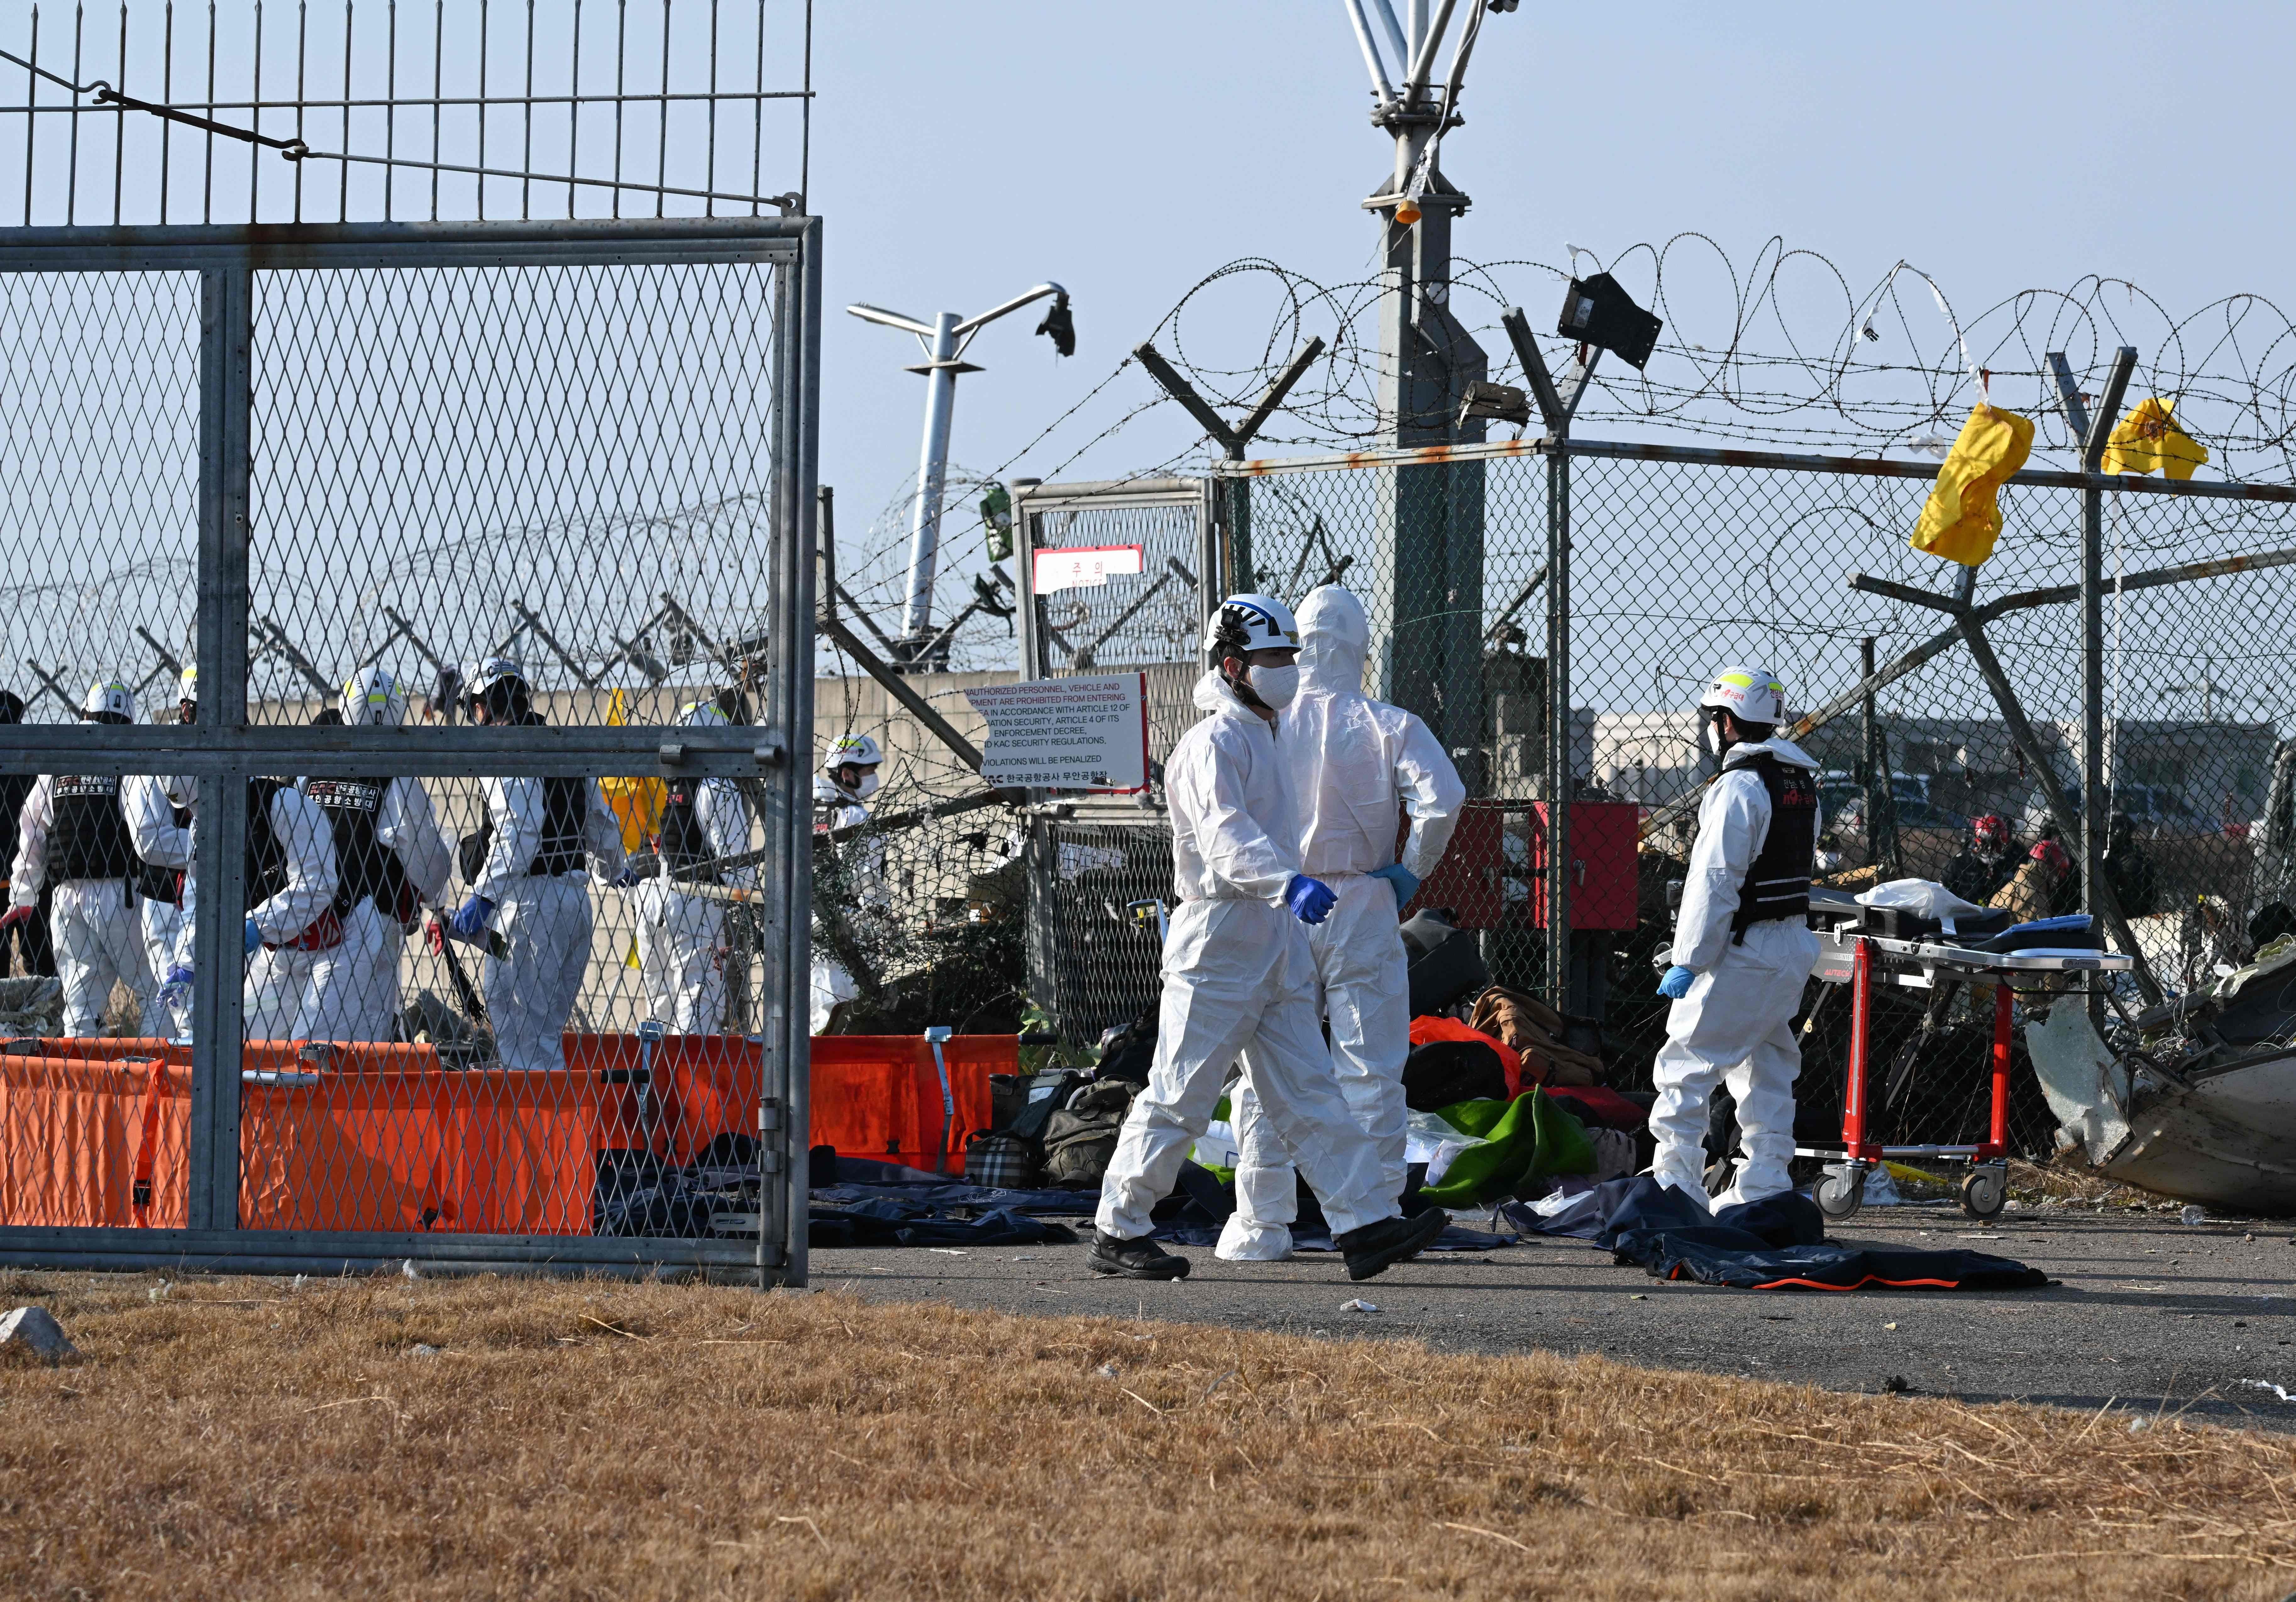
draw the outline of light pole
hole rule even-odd
[[[931,621],[956,376],[982,369],[962,359],[974,335],[987,325],[1049,295],[1055,300],[1036,332],[1050,337],[1062,356],[1073,354],[1075,338],[1068,292],[1057,283],[1046,283],[984,313],[962,320],[956,313],[941,312],[931,325],[863,303],[848,306],[850,316],[914,334],[923,348],[928,360],[906,369],[924,375],[928,383],[917,493],[913,511],[906,595],[896,664],[913,671],[932,670],[938,664],[927,658],[946,658],[947,641],[936,642]]]

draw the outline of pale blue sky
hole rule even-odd
[[[1566,240],[1603,254],[1691,229],[1710,234],[1742,267],[1773,234],[1830,257],[1861,292],[1905,257],[1934,275],[1965,316],[2026,286],[2069,287],[2087,274],[2130,277],[2179,314],[2242,290],[2289,300],[2285,173],[2296,119],[2284,70],[2296,55],[2296,8],[2276,4],[1612,4],[1587,8],[1530,0],[1485,27],[1445,168],[1475,200],[1456,236],[1462,258],[1561,262]],[[1080,350],[1062,364],[1019,316],[982,335],[959,390],[954,456],[967,467],[992,468],[1103,377],[1192,283],[1231,258],[1263,254],[1327,283],[1368,275],[1374,229],[1357,204],[1390,165],[1388,137],[1366,124],[1367,82],[1339,0],[1166,0],[1157,4],[891,2],[818,8],[812,194],[829,236],[823,479],[838,486],[844,538],[852,544],[914,469],[922,396],[910,341],[843,316],[848,300],[869,300],[915,315],[976,310],[1048,276],[1075,292]],[[1076,464],[1070,476],[1117,475],[1179,451],[1193,431],[1169,407],[1141,420]],[[1191,333],[1193,355],[1217,359],[1222,315],[1238,366],[1253,359],[1268,322],[1261,302],[1242,295]],[[1136,368],[1103,401],[1146,399],[1150,383]]]

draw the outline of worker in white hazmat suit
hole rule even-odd
[[[1657,1146],[1652,1172],[1660,1181],[1702,1201],[1710,1097],[1717,1082],[1726,1083],[1736,1103],[1744,1159],[1715,1208],[1762,1198],[1789,1190],[1799,1047],[1792,1023],[1819,949],[1807,920],[1809,883],[1820,818],[1814,760],[1775,732],[1785,717],[1782,684],[1766,670],[1729,667],[1711,680],[1700,704],[1723,752],[1721,770],[1702,800],[1669,968],[1659,989],[1674,1002],[1653,1072],[1657,1093],[1649,1121]]]
[[[305,777],[299,788],[325,816],[332,834],[339,878],[332,906],[344,936],[316,976],[314,1012],[299,1024],[304,1038],[351,1041],[389,1041],[397,1039],[405,940],[423,905],[437,906],[444,897],[453,864],[428,792],[418,776]],[[346,726],[396,728],[403,724],[407,703],[394,675],[378,666],[364,669],[343,686],[340,710]]]
[[[248,780],[242,950],[231,956],[243,960],[243,1028],[245,1039],[312,1039],[318,1015],[316,990],[324,965],[342,942],[341,924],[331,908],[338,881],[332,836],[324,813],[286,779],[263,776]],[[185,879],[176,964],[165,976],[171,1004],[188,1014],[188,990],[199,954],[195,936],[201,867],[196,853]],[[168,800],[196,818],[203,784],[188,775],[168,780]]]
[[[123,782],[122,802],[135,850],[143,866],[139,911],[148,965],[157,980],[162,982],[175,964],[183,932],[184,876],[189,872],[191,855],[191,812],[169,800],[168,776],[158,775],[130,776]],[[168,1029],[176,1039],[189,1035],[189,991],[181,986],[171,989],[162,983],[157,996],[161,1015],[152,1019],[153,1027]],[[188,667],[181,671],[176,719],[188,725],[197,721],[197,669]]]
[[[650,877],[617,879],[633,893],[640,965],[652,1018],[678,1033],[715,1034],[724,1030],[726,1002],[726,904],[681,888],[681,883],[753,888],[756,868],[727,870],[702,866],[750,849],[750,810],[733,779],[672,776],[665,780],[664,807],[655,842],[658,867]],[[680,725],[691,727],[728,727],[731,719],[715,700],[692,702],[679,711]]]
[[[605,883],[619,872],[623,855],[619,824],[593,779],[578,776],[488,778],[483,785],[488,816],[479,834],[463,843],[472,893],[448,921],[446,935],[466,941],[480,940],[489,926],[504,937],[506,956],[488,955],[483,965],[483,997],[503,1066],[530,1072],[564,1068],[563,1036],[589,962],[594,916],[584,865]],[[472,719],[480,726],[518,727],[542,724],[521,667],[508,658],[491,658],[470,676]]]
[[[814,782],[816,893],[823,888],[824,848],[837,851],[837,881],[832,889],[848,917],[881,916],[890,905],[883,872],[884,843],[882,838],[859,837],[830,847],[825,838],[832,831],[866,823],[870,814],[865,802],[879,789],[882,750],[869,735],[848,733],[832,743]],[[828,1033],[842,1006],[859,997],[859,983],[830,948],[827,931],[817,913],[814,920],[810,975],[809,1033]]]
[[[1464,785],[1431,730],[1417,716],[1363,694],[1370,626],[1359,599],[1340,586],[1313,590],[1300,606],[1300,693],[1283,718],[1280,742],[1300,811],[1301,871],[1330,885],[1337,899],[1330,916],[1308,931],[1335,1071],[1353,1118],[1378,1146],[1385,1195],[1400,1195],[1406,1181],[1406,1109],[1401,1075],[1410,1049],[1407,956],[1398,932],[1399,912],[1444,854],[1465,797]],[[1278,1261],[1290,1255],[1297,1199],[1294,1175],[1247,1075],[1231,1092],[1231,1112],[1240,1154],[1235,1171],[1236,1210],[1224,1228],[1216,1255],[1229,1261]],[[1406,815],[1411,828],[1398,861],[1396,842]]]
[[[159,982],[144,949],[138,887],[142,873],[123,803],[132,782],[115,775],[42,775],[30,789],[20,815],[18,849],[10,876],[8,909],[0,915],[0,928],[34,917],[43,888],[52,886],[50,932],[64,1000],[62,1029],[68,1038],[98,1034],[114,982],[124,982],[136,998],[142,1034],[162,1027],[163,1013],[155,1006]],[[83,721],[121,726],[134,721],[134,694],[116,678],[92,684],[78,714]]]
[[[1103,1180],[1089,1264],[1098,1273],[1157,1279],[1185,1277],[1190,1264],[1151,1240],[1151,1208],[1172,1189],[1184,1158],[1211,1120],[1227,1067],[1240,1057],[1276,1138],[1317,1196],[1354,1279],[1367,1277],[1424,1248],[1447,1222],[1439,1209],[1404,1220],[1372,1138],[1357,1126],[1338,1086],[1316,1016],[1316,967],[1304,925],[1323,923],[1337,901],[1332,888],[1300,870],[1298,820],[1277,719],[1297,693],[1298,629],[1287,608],[1266,596],[1233,596],[1210,618],[1205,644],[1210,669],[1197,684],[1193,700],[1208,714],[1181,737],[1166,766],[1177,901],[1164,948],[1159,1036],[1147,1086],[1134,1099]]]

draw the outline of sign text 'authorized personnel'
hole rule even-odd
[[[1143,790],[1148,783],[1144,674],[1139,672],[1042,679],[966,690],[972,706],[988,721],[981,776],[991,786],[1129,793]]]

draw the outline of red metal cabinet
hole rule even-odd
[[[1425,881],[1404,916],[1425,908],[1448,908],[1462,928],[1543,927],[1546,924],[1546,884],[1548,802],[1472,801],[1465,804],[1444,858]],[[1573,929],[1629,930],[1636,924],[1638,808],[1632,802],[1579,801],[1570,806],[1570,924]]]

